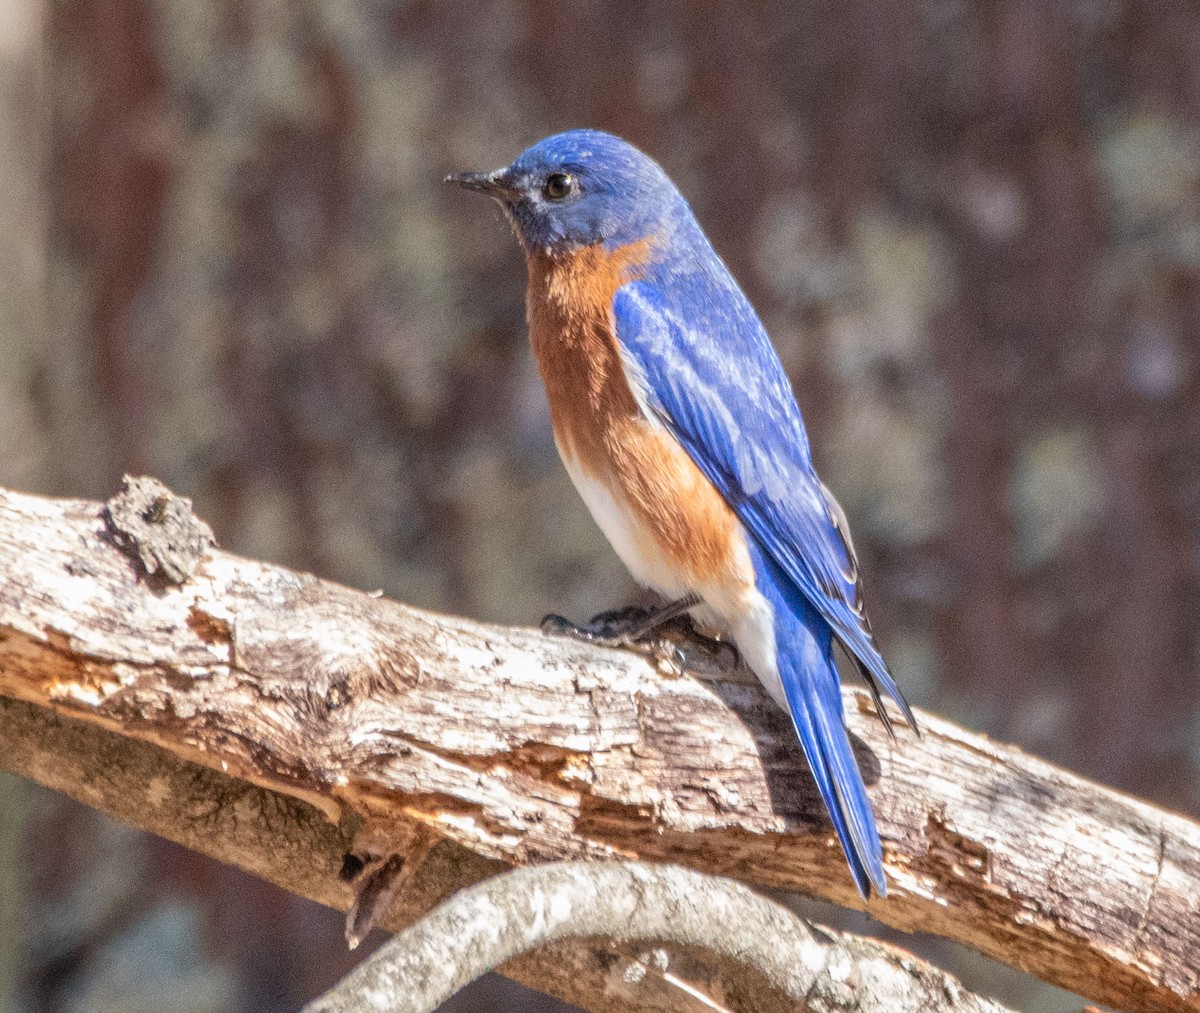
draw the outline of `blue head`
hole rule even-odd
[[[653,160],[622,139],[596,130],[576,130],[547,137],[520,154],[510,165],[490,173],[466,173],[447,177],[447,181],[487,194],[501,203],[526,251],[563,252],[600,243],[612,249],[654,235],[666,235],[677,222],[691,218],[685,201],[662,169]]]

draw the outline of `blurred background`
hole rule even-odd
[[[911,702],[1194,817],[1200,813],[1200,525],[1200,10],[1189,0],[964,0],[645,4],[340,0],[0,0],[0,485],[47,494],[107,498],[125,472],[154,474],[194,501],[226,547],[429,607],[501,622],[533,623],[551,609],[582,619],[635,593],[556,461],[541,387],[524,342],[522,257],[495,209],[438,182],[448,170],[496,168],[543,134],[585,124],[618,132],[653,154],[675,179],[771,330],[804,409],[820,470],[851,516],[877,633]],[[0,784],[0,1008],[27,1011],[291,1011],[349,969],[339,916],[13,780]],[[947,945],[920,943],[973,986],[1029,1010],[1070,1009],[1069,1000]],[[562,1009],[494,979],[455,1001],[454,1011]]]

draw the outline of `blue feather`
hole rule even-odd
[[[824,618],[843,645],[864,667],[867,675],[889,694],[915,729],[916,722],[875,643],[863,608],[857,564],[842,526],[841,512],[813,470],[807,436],[788,379],[756,314],[716,255],[690,258],[698,267],[688,272],[674,250],[667,262],[654,265],[650,278],[624,285],[613,300],[616,331],[630,376],[645,404],[671,431],[788,578]],[[708,243],[696,226],[697,241]]]
[[[707,242],[698,228],[685,244],[676,236],[666,260],[651,266],[649,276],[618,289],[613,308],[617,338],[630,381],[644,410],[666,425],[749,530],[758,588],[774,609],[777,662],[792,720],[860,892],[886,893],[879,838],[866,790],[849,744],[832,644],[835,636],[855,657],[871,685],[884,723],[892,730],[876,686],[891,695],[914,728],[916,724],[876,645],[863,609],[857,565],[840,510],[813,470],[807,436],[785,372],[756,314],[716,255],[686,256],[689,247]]]
[[[880,896],[886,896],[886,881],[882,864],[881,846],[868,796],[846,733],[840,683],[833,657],[830,627],[757,543],[750,544],[758,588],[774,609],[778,668],[788,702],[792,722],[860,892],[866,897],[872,885]]]

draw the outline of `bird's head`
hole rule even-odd
[[[527,253],[542,252],[554,254],[600,243],[611,249],[666,232],[665,227],[688,206],[665,173],[653,160],[622,139],[600,131],[576,130],[547,137],[520,154],[510,165],[489,173],[465,173],[448,176],[446,180],[491,196],[502,205]]]

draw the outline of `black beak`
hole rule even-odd
[[[466,189],[479,192],[505,203],[513,200],[520,196],[519,190],[514,186],[505,170],[501,169],[488,173],[476,173],[472,172],[446,175],[444,182],[456,184]]]

